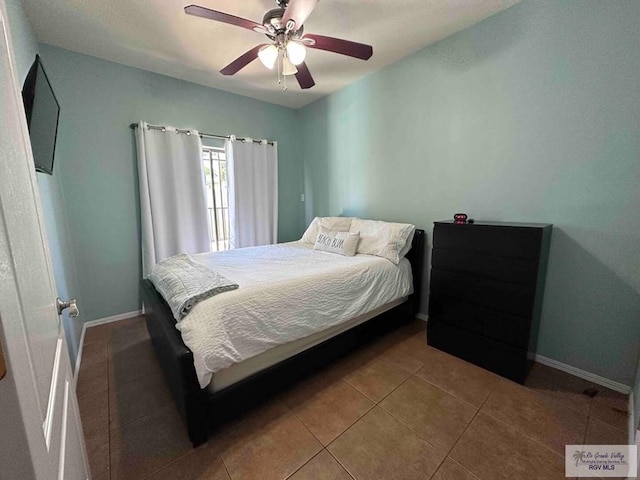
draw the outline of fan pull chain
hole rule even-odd
[[[281,58],[282,51],[279,49],[277,61],[276,60],[278,71],[278,80],[277,84],[279,85],[282,83],[281,67],[282,63]]]
[[[287,77],[284,73],[285,64],[284,63],[285,59],[288,59],[286,48],[283,48],[282,51],[283,52],[282,57],[283,85],[283,91],[287,91],[288,87],[287,86]]]

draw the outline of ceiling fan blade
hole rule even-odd
[[[221,70],[222,75],[234,75],[239,71],[257,58],[258,58],[258,53],[262,47],[263,47],[267,44],[259,44],[239,57]]]
[[[264,32],[265,30],[262,25],[247,19],[217,11],[196,5],[189,5],[184,8],[185,13],[192,15],[217,21],[237,26],[251,30]]]
[[[373,55],[373,50],[371,46],[364,44],[336,38],[312,34],[308,34],[303,37],[302,42],[309,48],[324,50],[364,60],[368,60]],[[313,40],[314,43],[304,41],[308,39]]]
[[[305,62],[297,65],[297,72],[295,75],[297,80],[299,84],[302,89],[308,89],[314,86],[315,82]]]
[[[283,16],[281,24],[286,26],[288,21],[291,20],[296,23],[293,28],[289,29],[295,31],[300,29],[316,6],[319,0],[290,0]]]

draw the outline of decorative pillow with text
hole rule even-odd
[[[335,231],[320,227],[320,234],[319,232],[313,249],[347,256],[355,256],[359,240],[359,232],[349,232]]]
[[[348,232],[350,229],[352,217],[315,217],[303,235],[301,239],[303,241],[310,244],[315,244],[318,235],[322,226],[328,230]]]

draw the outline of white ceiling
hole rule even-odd
[[[309,49],[306,62],[317,84],[307,91],[300,90],[294,77],[290,77],[290,87],[285,93],[276,83],[276,74],[255,61],[233,77],[226,77],[218,73],[220,69],[257,44],[266,41],[266,37],[249,30],[188,15],[183,12],[184,6],[193,3],[259,22],[265,12],[277,6],[274,0],[23,0],[25,9],[38,41],[119,63],[289,107],[298,108],[339,89],[420,49],[484,19],[514,4],[520,0],[321,0],[305,25],[305,32],[337,37],[372,45],[374,54],[370,61],[363,61],[328,52]]]

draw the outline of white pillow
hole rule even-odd
[[[311,244],[315,244],[318,235],[320,231],[320,226],[335,231],[341,231],[348,232],[350,229],[352,217],[315,217],[303,235],[301,241]]]
[[[411,250],[412,246],[413,239],[415,232],[415,225],[414,227],[411,231],[410,235],[407,238],[407,240],[404,246],[401,250],[399,254],[401,258],[405,257],[407,253]]]
[[[355,256],[359,240],[359,232],[353,232],[335,231],[320,227],[320,233],[318,234],[314,249],[327,252],[340,254],[346,256]]]
[[[398,223],[369,220],[354,218],[351,223],[351,227],[350,231],[358,231],[360,235],[360,241],[357,248],[357,253],[379,256],[388,259],[397,265],[402,257],[408,252],[411,247],[411,242],[415,229],[415,225]]]

